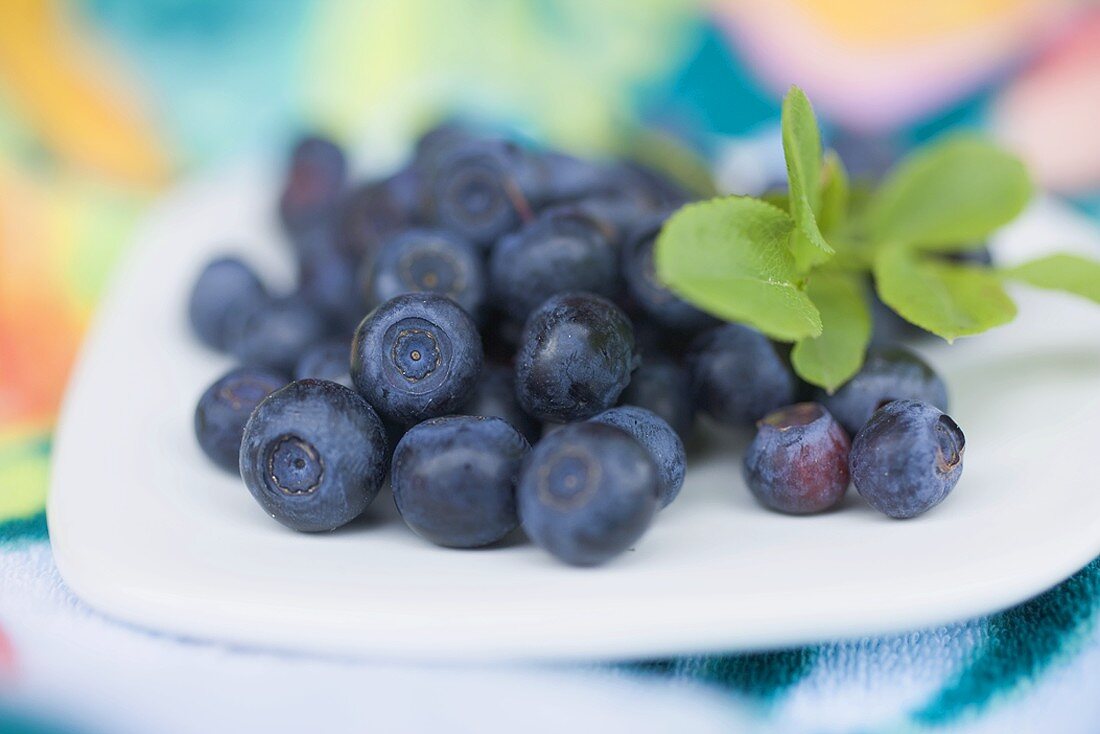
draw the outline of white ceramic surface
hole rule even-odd
[[[73,378],[57,436],[48,517],[56,561],[65,580],[87,603],[114,617],[157,630],[242,644],[375,657],[478,660],[611,658],[756,648],[927,626],[991,611],[1025,599],[1060,581],[1100,553],[1100,495],[1095,468],[1100,409],[1100,311],[1066,296],[1020,292],[1021,317],[1013,325],[952,347],[931,343],[922,350],[950,383],[954,415],[968,436],[963,480],[945,503],[919,519],[897,523],[871,511],[852,490],[841,511],[819,517],[793,518],[767,512],[754,503],[740,480],[738,452],[745,436],[711,433],[705,454],[691,465],[683,492],[635,549],[604,568],[568,569],[528,544],[466,552],[435,548],[412,534],[395,518],[389,494],[382,494],[363,521],[329,535],[297,535],[264,516],[239,481],[208,464],[192,437],[192,412],[197,396],[229,363],[191,341],[183,315],[187,290],[202,262],[229,245],[255,262],[275,281],[287,282],[289,259],[272,226],[270,176],[256,167],[244,167],[180,189],[157,208],[105,301]],[[1007,258],[1050,244],[1097,247],[1096,233],[1072,213],[1042,202],[998,242]]]

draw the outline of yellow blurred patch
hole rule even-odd
[[[874,44],[924,40],[969,29],[984,23],[1000,21],[1007,17],[1036,8],[1044,2],[1054,4],[1062,0],[768,0],[768,2],[788,2],[808,12],[832,35],[845,42],[861,44]]]
[[[0,435],[0,523],[31,516],[43,510],[48,484],[49,450],[48,434],[36,432],[26,435],[15,435],[6,430],[4,435]]]
[[[45,145],[64,162],[92,169],[135,186],[149,187],[163,183],[168,171],[167,157],[149,127],[142,119],[136,102],[107,81],[114,76],[103,61],[86,48],[86,28],[79,33],[67,25],[59,3],[42,0],[6,0],[0,4],[0,80],[17,106],[16,114],[23,114],[42,137]]]
[[[423,122],[446,112],[474,112],[486,119],[517,124],[550,141],[583,152],[609,151],[622,135],[623,121],[632,118],[633,92],[682,53],[690,39],[690,24],[683,21],[698,12],[698,0],[600,0],[565,0],[556,3],[413,0],[389,3],[333,3],[321,5],[304,54],[306,106],[322,127],[369,140],[371,151],[398,149]]]

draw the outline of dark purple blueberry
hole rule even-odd
[[[717,325],[718,320],[679,298],[668,289],[657,277],[654,258],[654,245],[668,213],[648,216],[646,220],[638,224],[626,241],[621,258],[621,264],[628,294],[634,303],[650,318],[665,328],[679,331],[694,332]]]
[[[882,301],[876,293],[872,293],[870,299],[870,309],[872,320],[872,330],[871,343],[875,345],[892,345],[897,343],[917,340],[929,336],[928,332],[906,320],[900,316]]]
[[[548,205],[577,202],[592,196],[610,192],[605,171],[605,166],[556,151],[544,151],[538,154],[538,161],[540,165],[540,175],[537,198],[540,204]]]
[[[532,217],[532,207],[528,198],[530,186],[528,166],[524,152],[513,145],[496,141],[477,141],[457,146],[435,161],[429,176],[425,208],[430,220],[442,228],[450,230],[486,249],[502,235],[514,229]]]
[[[445,158],[453,151],[476,141],[477,137],[467,126],[457,119],[447,119],[437,124],[420,135],[414,146],[414,165],[424,171],[431,172],[435,170],[440,160]]]
[[[615,234],[612,243],[619,246],[637,223],[670,207],[664,205],[662,196],[651,188],[650,183],[629,164],[616,163],[601,166],[602,181],[597,190],[577,201],[576,205]]]
[[[238,472],[240,448],[244,426],[255,407],[270,394],[287,384],[286,377],[274,371],[262,368],[238,367],[223,375],[207,388],[197,404],[194,419],[194,427],[197,440],[204,453],[217,465],[234,473]]]
[[[816,403],[799,403],[770,413],[758,422],[756,435],[744,457],[743,476],[752,493],[760,503],[771,509],[790,514],[813,514],[823,512],[837,505],[843,497],[849,484],[849,464],[850,439],[841,426],[822,406]]]
[[[544,215],[514,234],[506,236],[493,248],[489,268],[493,295],[497,303],[514,319],[522,320],[549,297],[561,293],[583,291],[610,297],[615,293],[618,275],[615,251],[590,220],[560,212],[554,212]]]
[[[483,359],[480,337],[470,316],[451,299],[434,294],[401,294],[369,312],[358,328],[352,346],[351,375],[356,388],[387,419],[408,425],[430,418],[452,413],[468,400],[478,379]]]
[[[673,354],[679,359],[680,355],[687,355],[698,333],[674,330],[666,328],[646,316],[629,298],[624,298],[621,305],[626,313],[631,316],[634,328],[636,347],[643,360],[663,358]]]
[[[517,394],[520,404],[528,414],[545,421],[566,422],[590,417],[613,406],[628,383],[636,362],[632,326],[625,314],[609,300],[593,294],[573,293],[553,296],[532,313],[526,323],[516,359]]]
[[[482,317],[487,295],[485,268],[481,255],[469,242],[442,230],[412,229],[392,238],[384,244],[376,257],[365,263],[361,286],[368,308],[372,308],[389,299],[405,293],[435,293],[452,299],[477,321]]]
[[[348,340],[337,338],[322,341],[310,346],[302,353],[295,366],[293,375],[295,379],[321,379],[339,383],[347,387],[352,387],[350,372],[350,346]]]
[[[306,136],[299,141],[292,152],[285,183],[279,202],[279,213],[285,227],[292,233],[309,226],[321,219],[332,217],[343,198],[347,179],[347,163],[342,149],[330,140],[315,136]]]
[[[929,403],[942,410],[948,410],[948,398],[945,384],[929,365],[913,352],[899,345],[870,346],[864,365],[856,375],[831,396],[819,390],[817,398],[852,436],[858,433],[874,412],[885,403],[897,399],[918,400]]]
[[[356,275],[357,265],[354,259],[335,245],[335,225],[330,222],[324,222],[307,228],[299,234],[297,251],[299,268],[298,294],[313,304],[326,315],[340,333],[350,333],[364,314]]]
[[[797,380],[772,343],[758,331],[736,324],[726,324],[704,332],[694,341],[688,359],[688,367],[692,374],[693,394],[696,406],[719,422],[731,426],[750,425],[771,411],[793,402],[797,391]]]
[[[522,461],[530,448],[528,442],[508,423],[496,417],[448,416],[425,421],[409,429],[399,443],[394,454],[391,484],[396,505],[406,524],[419,535],[438,545],[459,548],[475,548],[498,542],[518,526],[515,489]]]
[[[670,504],[678,495],[683,485],[686,466],[686,453],[682,440],[674,429],[662,418],[649,410],[635,406],[620,406],[595,415],[590,421],[618,427],[628,433],[646,449],[658,470],[658,504],[662,509]]]
[[[188,310],[190,323],[194,332],[204,344],[223,351],[227,348],[227,327],[235,313],[251,308],[255,304],[266,301],[267,294],[263,285],[252,269],[240,259],[233,257],[220,257],[209,262],[200,273],[191,291]]]
[[[375,255],[385,241],[403,231],[418,224],[422,218],[419,209],[422,196],[420,174],[413,167],[406,167],[387,178],[366,183],[353,190],[343,204],[341,220],[341,247],[357,259],[368,260]]]
[[[316,306],[300,296],[290,296],[257,303],[233,316],[227,327],[227,344],[231,353],[243,364],[268,367],[290,373],[302,353],[308,346],[329,336],[329,326],[327,318]]]
[[[879,134],[869,134],[864,131],[837,129],[830,137],[829,146],[837,152],[853,180],[873,183],[881,180],[885,175],[899,160],[904,152],[901,142],[897,137]]]
[[[854,440],[850,457],[851,477],[858,492],[877,510],[893,518],[904,519],[920,515],[941,502],[956,485],[962,473],[966,439],[956,422],[933,405],[913,400],[894,400],[876,411]]]
[[[606,562],[632,547],[650,525],[656,509],[659,486],[658,471],[647,451],[627,433],[618,428],[600,423],[582,422],[564,426],[543,438],[525,460],[517,490],[519,516],[525,531],[533,542],[566,563],[579,566],[592,566]]]
[[[314,532],[332,530],[358,517],[378,494],[385,476],[388,449],[382,423],[369,404],[354,391],[335,383],[322,380],[303,380],[294,382],[268,396],[256,409],[246,424],[240,454],[240,473],[253,496],[268,514],[286,526],[299,531]]]
[[[498,417],[506,421],[518,430],[531,444],[535,444],[541,436],[541,425],[521,408],[516,397],[515,378],[513,370],[505,365],[486,363],[470,398],[458,412],[465,415]]]
[[[620,397],[620,404],[637,406],[651,411],[669,423],[685,442],[691,437],[695,418],[695,410],[692,398],[690,373],[686,369],[667,357],[645,357],[640,367],[634,371],[629,384]]]
[[[660,171],[635,161],[623,161],[622,165],[633,175],[636,182],[634,185],[646,191],[649,199],[655,208],[668,210],[677,208],[691,201],[694,197],[682,186]]]

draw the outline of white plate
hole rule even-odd
[[[239,481],[208,464],[192,436],[192,410],[198,395],[229,363],[196,345],[187,332],[183,305],[193,277],[206,258],[230,244],[285,281],[289,265],[271,223],[271,174],[247,167],[183,188],[157,208],[100,312],[70,387],[55,447],[48,525],[59,570],[74,592],[105,613],[143,626],[237,643],[353,655],[441,659],[617,658],[775,646],[927,626],[984,613],[1021,601],[1060,581],[1100,553],[1100,501],[1095,468],[1100,407],[1100,310],[1060,295],[1020,293],[1021,315],[1015,324],[953,347],[931,344],[923,351],[946,377],[953,397],[952,413],[967,434],[968,449],[963,479],[945,503],[919,519],[900,522],[875,514],[852,491],[841,512],[795,519],[764,511],[752,501],[739,476],[738,435],[714,434],[710,453],[692,463],[683,492],[635,549],[604,568],[581,570],[564,567],[526,543],[482,551],[447,551],[422,542],[395,519],[390,496],[382,495],[362,522],[328,535],[297,535],[266,517]],[[1096,246],[1096,232],[1049,202],[1034,208],[1000,243],[1017,254],[1035,244]]]

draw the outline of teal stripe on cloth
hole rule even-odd
[[[51,722],[47,722],[19,711],[10,710],[0,706],[0,734],[75,734],[75,730],[67,727],[63,728]]]
[[[48,532],[45,511],[29,517],[12,520],[0,523],[0,545],[30,541],[48,541]]]
[[[1082,650],[1100,617],[1100,559],[1095,560],[1062,584],[1018,606],[979,620],[983,630],[979,645],[965,655],[959,667],[924,704],[918,705],[906,719],[921,730],[927,727],[946,727],[979,717],[1047,675],[1052,668],[1067,661]],[[778,704],[816,668],[827,677],[833,664],[822,653],[829,645],[760,653],[657,659],[621,666],[629,672],[708,683],[764,704]]]
[[[625,668],[636,672],[686,678],[715,685],[746,695],[764,703],[773,701],[804,678],[813,668],[818,656],[819,647],[806,647],[797,649],[735,655],[723,655],[660,659],[628,664]]]
[[[1068,580],[1033,599],[1007,611],[993,615],[986,620],[988,634],[983,644],[975,651],[973,659],[923,708],[915,714],[914,721],[924,724],[943,725],[963,717],[978,715],[1001,697],[1038,678],[1053,665],[1079,650],[1095,623],[1100,606],[1100,559],[1096,559]]]

